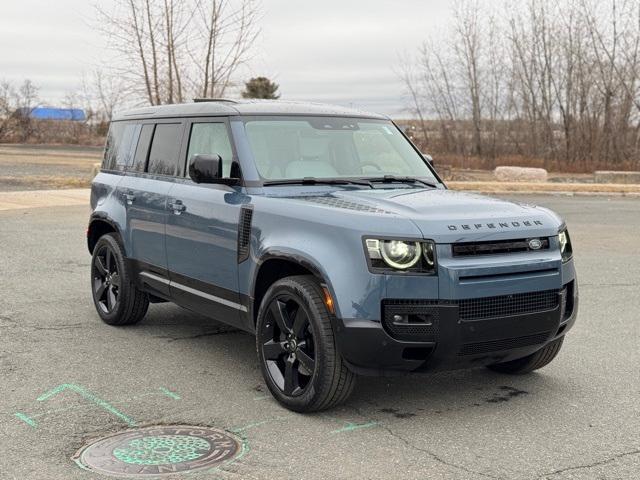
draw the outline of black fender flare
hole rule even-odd
[[[121,230],[118,224],[111,218],[105,213],[101,212],[95,212],[91,214],[88,225],[87,234],[87,245],[89,253],[93,253],[92,251],[91,238],[91,227],[94,223],[99,222],[108,224],[120,237],[121,240],[124,240],[122,234]]]
[[[265,252],[257,261],[255,269],[256,274],[252,276],[250,290],[252,298],[255,298],[256,281],[258,276],[257,274],[264,263],[269,260],[283,260],[300,265],[302,267],[308,270],[321,281],[322,284],[326,285],[333,297],[333,292],[331,284],[317,262],[305,256],[276,249],[272,249]]]

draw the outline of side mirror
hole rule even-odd
[[[427,154],[423,154],[423,155],[425,159],[429,164],[429,165],[433,166],[433,157],[431,155]]]
[[[218,155],[212,155],[198,154],[193,157],[190,163],[188,172],[191,179],[196,183],[219,183],[220,179],[222,179],[222,158]]]

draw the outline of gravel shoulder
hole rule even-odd
[[[91,147],[68,147],[17,145],[0,145],[0,192],[8,191],[36,190],[89,187],[93,165],[101,161],[101,150]]]

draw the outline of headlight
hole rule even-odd
[[[572,247],[571,242],[568,231],[564,226],[558,234],[558,238],[561,255],[563,262],[567,262],[572,256]]]
[[[386,241],[384,240],[379,243],[381,255],[385,262],[391,267],[404,270],[414,266],[420,258],[421,250],[419,242],[408,242],[397,240]]]
[[[388,239],[366,239],[365,243],[370,265],[374,270],[401,271],[406,271],[428,273],[435,273],[436,268],[435,253],[435,246],[433,242],[429,241],[415,241]]]

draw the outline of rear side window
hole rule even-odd
[[[222,158],[223,172],[223,177],[229,177],[232,163],[232,148],[225,123],[195,123],[192,125],[187,158],[189,166],[195,155],[201,154],[212,155],[217,154]]]
[[[149,155],[148,168],[149,173],[173,176],[177,175],[179,171],[179,153],[182,128],[182,124],[157,124],[153,138]]]
[[[144,172],[153,135],[155,125],[151,124],[142,125],[142,126],[135,153],[132,166],[131,166],[130,170],[141,172]]]
[[[126,166],[130,161],[132,157],[132,145],[136,130],[136,125],[131,123],[116,122],[111,124],[107,138],[102,168],[106,170],[124,170]]]

